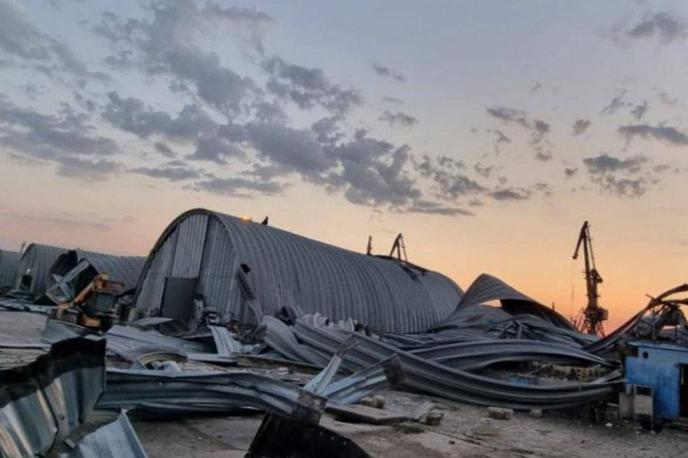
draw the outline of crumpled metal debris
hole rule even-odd
[[[122,412],[116,421],[101,427],[92,433],[85,436],[80,440],[76,447],[69,452],[60,454],[60,458],[147,458],[147,455],[125,412]]]
[[[29,364],[0,371],[0,455],[9,457],[41,456],[56,443],[65,439],[72,430],[84,422],[89,412],[93,409],[105,386],[105,343],[103,339],[85,338],[75,338],[53,344],[48,352]]]
[[[106,409],[127,409],[133,414],[148,416],[167,416],[193,414],[224,413],[248,409],[256,409],[293,418],[309,419],[316,422],[328,402],[345,404],[356,402],[373,391],[396,386],[402,381],[404,376],[397,358],[392,358],[336,381],[332,381],[341,361],[341,356],[349,347],[343,347],[330,365],[303,388],[291,383],[272,377],[245,371],[238,372],[174,370],[108,369],[107,389],[97,406]]]
[[[548,409],[561,408],[603,399],[617,390],[622,380],[617,373],[612,378],[588,383],[575,383],[567,382],[559,384],[530,385],[493,378],[444,365],[401,349],[385,342],[358,334],[345,332],[328,328],[321,328],[298,321],[295,326],[286,328],[293,333],[292,338],[279,340],[283,343],[295,341],[301,346],[309,346],[321,353],[333,355],[342,343],[353,337],[357,343],[343,357],[343,366],[352,371],[364,369],[394,355],[398,355],[406,377],[403,386],[409,389],[436,395],[449,399],[487,406],[495,405],[524,410],[535,408]],[[292,349],[285,349],[279,346],[273,348],[286,356],[294,353]]]

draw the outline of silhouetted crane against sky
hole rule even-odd
[[[587,295],[587,305],[581,312],[576,320],[575,325],[581,332],[585,332],[592,335],[604,335],[603,322],[608,319],[608,311],[600,306],[598,302],[598,284],[602,283],[603,279],[596,269],[589,224],[586,220],[581,228],[579,236],[573,256],[573,260],[577,259],[581,246],[583,247],[585,267],[585,275]]]

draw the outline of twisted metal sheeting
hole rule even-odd
[[[498,380],[459,369],[455,369],[420,357],[378,340],[356,334],[353,335],[358,344],[344,355],[344,365],[351,370],[361,370],[395,354],[399,356],[406,377],[403,387],[436,395],[453,400],[488,406],[495,405],[518,409],[551,409],[567,407],[603,399],[618,389],[621,380],[614,379],[581,384],[570,383],[553,385],[525,385]],[[340,331],[314,327],[297,322],[292,331],[301,343],[314,347],[324,353],[332,355],[341,344],[352,334]]]
[[[171,416],[191,414],[225,413],[250,408],[261,410],[282,415],[291,416],[304,406],[308,407],[318,400],[316,396],[306,394],[296,386],[284,381],[257,374],[241,372],[176,371],[121,369],[110,368],[108,374],[106,391],[98,404],[98,408],[111,409],[128,409],[131,413],[161,416]]]
[[[142,355],[149,352],[165,350],[178,352],[185,355],[192,353],[210,353],[210,348],[204,344],[173,337],[165,336],[154,331],[145,331],[129,326],[114,325],[106,334],[107,344],[107,349],[128,361],[132,362]]]
[[[314,414],[320,415],[327,401],[337,403],[352,403],[358,401],[373,391],[390,387],[399,383],[403,376],[398,361],[392,358],[331,383],[331,371],[327,370],[317,376],[314,383],[303,389],[291,383],[263,375],[246,372],[226,372],[114,369],[108,369],[107,388],[97,407],[108,409],[131,409],[131,413],[159,416],[171,416],[189,414],[225,413],[250,408],[290,417],[309,416],[312,420]],[[332,367],[339,366],[335,359]]]
[[[481,274],[470,286],[463,296],[453,312],[445,319],[436,328],[452,325],[454,321],[461,321],[464,310],[496,300],[500,301],[504,311],[511,315],[527,314],[536,316],[548,322],[556,327],[575,331],[573,325],[564,317],[557,312],[525,295],[496,277],[486,274]]]
[[[414,355],[432,360],[450,367],[471,371],[482,369],[497,363],[532,362],[542,362],[575,365],[598,365],[611,368],[611,363],[600,357],[571,346],[528,340],[518,340],[514,339],[502,340],[489,339],[477,341],[446,344],[410,351]]]
[[[67,251],[60,255],[50,267],[48,285],[53,285],[53,275],[65,276],[70,271],[76,267],[82,261],[87,261],[97,274],[107,274],[109,280],[124,283],[127,290],[136,288],[138,280],[146,260],[146,257],[132,256],[120,256],[88,251],[79,249],[76,249]],[[90,278],[85,280],[90,282]]]
[[[48,353],[39,357],[29,365],[0,371],[0,455],[7,457],[41,456],[57,442],[65,439],[73,429],[85,421],[86,416],[93,409],[105,386],[105,343],[102,339],[76,338],[59,342],[53,345]]]
[[[147,455],[136,434],[126,414],[122,411],[117,420],[102,427],[82,438],[74,449],[67,453],[60,454],[60,458],[147,458]]]

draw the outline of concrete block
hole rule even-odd
[[[487,410],[488,415],[490,418],[502,420],[511,420],[513,416],[513,409],[504,408],[496,407],[488,407]]]

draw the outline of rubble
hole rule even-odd
[[[510,409],[498,407],[487,407],[487,413],[490,418],[501,420],[511,420],[513,416],[513,409]]]

